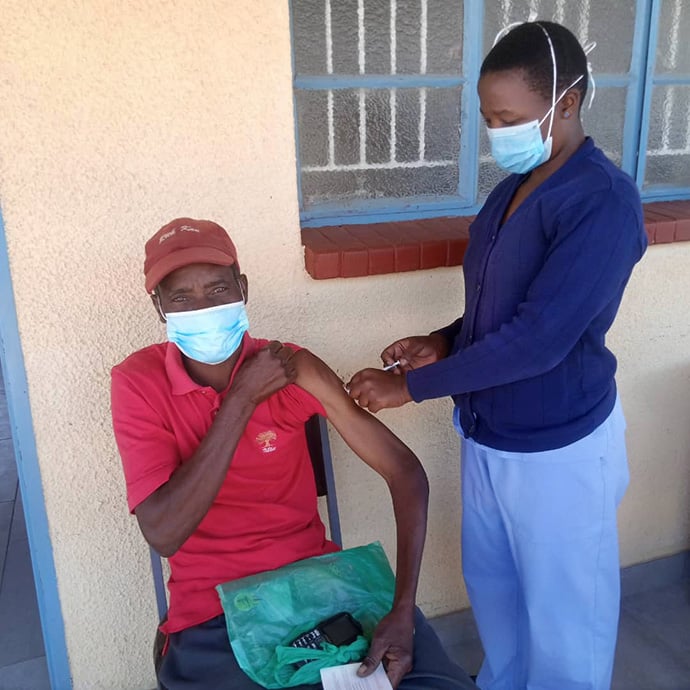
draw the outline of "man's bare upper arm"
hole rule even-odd
[[[386,427],[372,415],[357,405],[345,392],[342,381],[324,362],[307,350],[299,350],[293,358],[297,371],[296,384],[317,398],[324,408],[330,421],[353,451],[368,464],[388,480],[399,472],[421,469],[416,456]]]

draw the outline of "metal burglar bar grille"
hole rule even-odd
[[[682,0],[662,0],[659,15],[655,67],[649,116],[648,139],[644,180],[644,189],[660,185],[689,186],[690,180],[690,5]]]
[[[478,204],[503,176],[490,157],[476,93],[476,79],[481,61],[500,28],[533,17],[553,20],[569,27],[584,44],[595,40],[598,46],[590,56],[598,85],[592,110],[582,110],[586,130],[603,150],[637,180],[648,198],[681,198],[690,195],[690,71],[690,4],[681,0],[619,0],[615,3],[590,0],[415,0],[291,0],[301,212],[304,226],[477,212]]]
[[[389,0],[294,0],[293,5],[293,26],[297,39],[295,45],[296,78],[303,206],[326,202],[457,193],[460,128],[462,2],[449,2]],[[313,36],[323,35],[314,46]]]

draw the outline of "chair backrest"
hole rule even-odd
[[[317,495],[326,497],[331,541],[335,542],[338,546],[342,546],[342,541],[332,459],[328,433],[327,421],[319,415],[314,415],[305,423],[305,431],[307,443],[316,483]]]
[[[341,532],[330,445],[326,420],[318,415],[314,415],[305,423],[305,432],[308,449],[313,468],[318,496],[327,496],[327,508],[331,540],[342,547]],[[165,583],[160,555],[152,548],[150,548],[151,565],[155,591],[159,620],[163,620],[167,613],[167,600]]]

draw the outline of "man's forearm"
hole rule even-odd
[[[421,465],[416,472],[409,472],[404,476],[396,477],[389,483],[392,499],[397,531],[396,584],[394,602],[394,607],[414,608],[426,532],[428,497],[428,482]]]
[[[221,406],[207,434],[192,457],[187,460],[171,475],[170,479],[137,507],[135,512],[145,538],[158,552],[167,557],[174,554],[195,530],[208,511],[225,479],[238,443],[255,406],[242,394],[233,395],[232,390]]]

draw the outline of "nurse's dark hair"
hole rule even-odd
[[[526,22],[517,26],[499,40],[486,56],[481,66],[480,77],[489,73],[516,70],[522,70],[528,86],[550,102],[552,96],[553,70],[551,53],[545,31],[550,37],[554,47],[557,69],[557,96],[582,74],[583,78],[573,87],[581,93],[581,105],[586,95],[588,77],[586,56],[582,47],[571,31],[559,24],[549,21]]]

